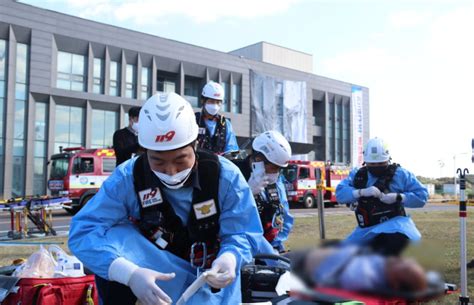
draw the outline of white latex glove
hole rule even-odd
[[[164,292],[160,289],[156,283],[156,280],[162,280],[166,281],[174,278],[176,274],[172,273],[165,274],[150,269],[144,268],[139,268],[133,272],[128,285],[131,289],[142,305],[160,305],[171,304],[172,302],[171,298]]]
[[[209,271],[206,271],[206,280],[209,285],[214,288],[220,289],[225,287],[232,283],[236,276],[236,259],[235,255],[229,252],[226,252],[221,255],[213,262],[212,267]]]
[[[172,301],[170,297],[159,288],[156,283],[156,280],[170,280],[174,278],[176,274],[172,273],[164,274],[150,269],[142,268],[122,257],[121,257],[114,260],[110,266],[108,272],[109,280],[118,282],[125,285],[129,286],[134,294],[143,305],[154,305],[171,304]]]
[[[382,194],[379,189],[374,186],[373,186],[363,189],[354,190],[353,192],[353,196],[356,198],[365,197],[373,197],[380,198]]]
[[[249,179],[248,183],[253,195],[256,195],[263,191],[265,187],[269,184],[268,179],[268,177],[263,174],[264,175],[256,175],[252,173]]]
[[[396,203],[397,199],[397,193],[390,193],[386,194],[382,194],[382,196],[380,199],[383,203],[387,204],[391,204]],[[401,194],[402,199],[401,202],[403,202],[405,197],[405,195],[403,194]]]

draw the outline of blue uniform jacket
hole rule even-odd
[[[406,235],[413,241],[417,241],[421,239],[421,235],[414,223],[411,217],[398,216],[387,221],[370,227],[364,228],[356,227],[354,231],[347,237],[347,241],[352,242],[365,242],[370,240],[380,233],[401,233]],[[403,205],[409,208],[419,208],[423,207],[428,199],[428,190],[416,179],[415,175],[403,168],[399,167],[396,171],[389,187],[390,191],[406,195]],[[336,197],[338,202],[345,204],[355,203],[357,200],[353,195],[354,188],[353,181],[358,169],[354,169],[347,178],[342,181],[336,188]],[[374,185],[377,179],[368,172],[368,178],[367,187]]]
[[[120,165],[104,183],[99,191],[72,220],[69,238],[69,248],[88,268],[101,277],[107,279],[109,266],[117,257],[123,257],[142,267],[153,269],[160,272],[176,272],[176,278],[170,281],[162,281],[157,284],[176,302],[183,292],[196,279],[196,270],[191,267],[190,263],[168,252],[159,249],[146,239],[129,220],[129,216],[139,219],[139,205],[133,183],[133,168],[136,157]],[[250,241],[262,235],[262,229],[255,203],[251,191],[237,167],[224,158],[219,157],[221,168],[219,183],[220,227],[221,248],[219,254],[230,251],[237,257],[237,278],[231,285],[213,295],[207,285],[196,294],[187,304],[239,304],[241,297],[239,267],[252,260]],[[192,196],[192,186],[176,190],[162,189],[178,216],[186,223],[191,208]]]
[[[226,144],[224,149],[224,153],[239,151],[239,147],[236,138],[232,125],[229,119],[226,118]],[[205,120],[206,125],[212,137],[215,133],[215,131],[217,122],[213,120]]]

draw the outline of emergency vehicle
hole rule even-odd
[[[287,168],[283,169],[283,174],[286,179],[286,186],[289,204],[301,204],[306,208],[311,208],[316,206],[316,201],[318,189],[317,181],[320,174],[321,183],[319,186],[323,192],[323,199],[326,204],[334,205],[337,204],[335,193],[335,189],[338,183],[348,176],[350,171],[350,167],[344,166],[332,165],[331,163],[322,161],[297,161],[291,160]]]
[[[48,188],[52,195],[57,195],[68,196],[71,200],[70,207],[66,210],[72,214],[77,213],[98,191],[102,184],[111,174],[115,168],[116,164],[115,153],[113,149],[86,149],[82,147],[73,147],[64,149],[60,148],[60,153],[52,156],[49,163],[51,164],[50,177],[48,181]]]

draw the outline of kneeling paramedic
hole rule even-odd
[[[238,152],[239,148],[237,142],[230,120],[224,116],[219,114],[220,109],[225,96],[225,92],[222,86],[218,83],[210,81],[203,88],[201,96],[202,106],[203,104],[202,111],[195,114],[197,123],[199,126],[198,147],[210,151],[219,155],[226,155],[232,153]]]
[[[352,242],[370,244],[374,250],[385,255],[397,255],[408,245],[409,241],[417,241],[422,238],[413,221],[405,212],[405,207],[414,208],[419,208],[424,206],[428,198],[428,191],[417,179],[415,175],[395,163],[390,163],[390,154],[382,139],[374,138],[369,140],[365,147],[363,154],[365,164],[362,168],[353,170],[348,177],[339,184],[336,189],[337,202],[351,204],[355,212],[358,226],[347,238],[347,242]]]
[[[233,161],[241,171],[250,186],[256,202],[264,232],[265,239],[270,242],[275,252],[281,253],[285,251],[283,243],[287,240],[288,236],[291,231],[294,221],[293,217],[289,212],[289,207],[283,177],[280,173],[281,168],[286,168],[291,157],[291,148],[287,140],[278,131],[266,131],[255,138],[252,144],[252,153],[246,159]],[[256,252],[261,252],[268,251],[268,247],[260,243]]]
[[[254,200],[247,184],[237,167],[227,160],[210,153],[195,151],[198,128],[191,105],[176,93],[151,96],[140,111],[139,127],[139,144],[147,150],[146,154],[128,161],[119,166],[105,182],[99,191],[72,220],[69,241],[70,249],[97,277],[102,304],[135,304],[137,297],[143,305],[166,304],[176,302],[190,284],[195,280],[198,273],[207,269],[206,285],[195,293],[186,304],[238,304],[241,299],[239,267],[252,259],[249,240],[263,234]]]

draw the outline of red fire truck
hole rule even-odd
[[[292,203],[297,206],[302,204],[306,208],[311,208],[316,206],[317,191],[318,191],[317,179],[318,175],[321,175],[321,183],[318,187],[322,189],[324,201],[327,204],[333,205],[337,204],[335,193],[335,189],[338,183],[349,175],[350,168],[346,166],[342,166],[332,165],[328,162],[320,161],[290,161],[288,167],[283,170],[283,173],[287,181],[286,186],[288,196],[288,200],[290,204]]]
[[[60,153],[52,156],[50,162],[51,166],[50,177],[48,181],[48,188],[52,195],[59,195],[68,196],[72,201],[70,208],[66,210],[72,214],[77,213],[94,195],[98,191],[102,184],[111,174],[115,168],[116,162],[115,153],[113,149],[86,149],[82,147],[73,147],[69,148],[61,149]]]

